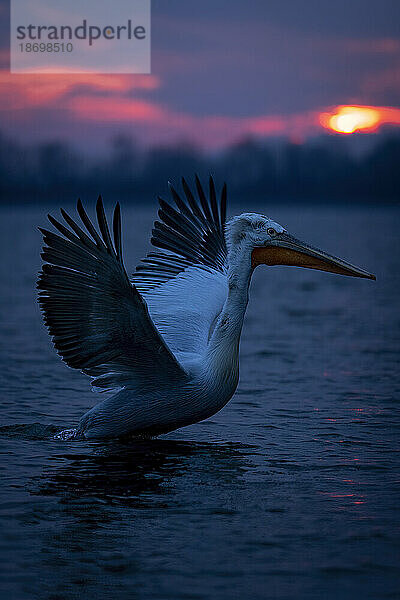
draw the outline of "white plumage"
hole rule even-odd
[[[50,216],[50,221],[62,236],[42,229],[45,245],[42,255],[45,262],[38,281],[40,307],[57,351],[68,365],[92,377],[92,386],[115,391],[114,395],[99,403],[82,417],[76,429],[61,433],[58,437],[108,438],[127,434],[154,436],[207,418],[222,408],[233,395],[239,380],[239,344],[252,272],[258,264],[289,264],[360,277],[375,278],[365,271],[303,243],[288,234],[282,226],[263,215],[245,213],[226,222],[226,185],[222,190],[220,202],[217,202],[214,184],[210,177],[208,199],[196,177],[197,201],[184,179],[182,183],[185,200],[170,186],[176,208],[160,199],[159,220],[154,223],[152,242],[156,249],[141,261],[130,281],[123,266],[120,209],[118,204],[114,212],[112,242],[101,198],[97,202],[98,233],[79,200],[77,208],[84,230],[63,210],[62,215],[69,228]]]

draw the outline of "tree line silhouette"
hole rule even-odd
[[[379,137],[371,149],[360,156],[349,153],[344,145],[335,142],[333,138],[301,144],[286,142],[275,144],[246,139],[217,154],[207,154],[186,143],[167,147],[161,146],[143,150],[131,138],[121,135],[113,139],[104,158],[81,154],[65,142],[59,141],[28,145],[19,144],[0,134],[0,202],[5,203],[16,201],[33,202],[42,200],[58,202],[60,198],[91,197],[100,193],[112,198],[124,197],[132,202],[142,202],[165,190],[167,180],[178,184],[182,175],[189,178],[195,173],[206,178],[211,172],[218,182],[227,181],[231,196],[239,198],[247,197],[260,198],[270,197],[287,201],[303,199],[312,202],[347,201],[400,202],[400,136]]]

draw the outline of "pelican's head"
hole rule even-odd
[[[263,215],[252,213],[245,213],[231,219],[227,224],[227,240],[229,249],[232,250],[246,247],[251,250],[251,263],[252,269],[261,264],[272,265],[287,265],[315,269],[350,276],[372,279],[377,279],[374,275],[341,259],[337,258],[302,241],[289,234],[283,226]]]

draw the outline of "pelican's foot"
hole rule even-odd
[[[72,439],[76,437],[77,437],[77,429],[75,428],[73,429],[69,429],[63,430],[54,436],[53,439],[59,440],[63,440],[63,441]]]

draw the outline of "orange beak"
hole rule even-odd
[[[314,269],[349,276],[358,277],[376,280],[375,276],[362,269],[326,253],[307,244],[286,233],[281,233],[267,242],[265,246],[254,248],[252,252],[252,267],[254,268],[260,264],[273,265],[287,265]]]

